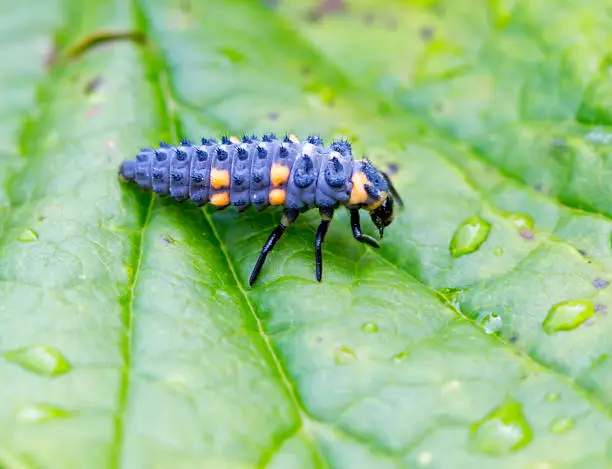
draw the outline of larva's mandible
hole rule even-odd
[[[181,201],[188,200],[198,205],[211,204],[221,210],[233,205],[240,212],[252,206],[261,211],[269,206],[283,206],[282,220],[266,241],[248,282],[254,283],[268,254],[289,225],[302,213],[315,207],[319,209],[321,220],[315,239],[316,277],[320,282],[322,275],[322,258],[321,247],[335,209],[342,205],[350,211],[351,226],[354,238],[377,248],[377,241],[361,232],[359,210],[364,209],[368,211],[382,238],[384,229],[394,220],[394,199],[402,203],[388,176],[376,168],[366,159],[354,160],[350,144],[345,140],[338,140],[325,147],[320,137],[310,136],[302,143],[293,135],[278,139],[272,134],[261,137],[223,138],[219,141],[204,138],[199,145],[183,139],[178,147],[162,143],[157,149],[143,148],[133,160],[126,160],[121,165],[119,173],[123,180],[133,182],[146,190]]]

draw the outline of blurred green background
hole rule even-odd
[[[612,148],[612,7],[604,0],[402,0],[287,0],[0,1],[0,354],[0,469],[435,468],[555,469],[612,467],[612,295],[611,204]],[[391,174],[406,204],[377,251],[352,240],[347,214],[339,210],[325,242],[323,283],[315,282],[313,245],[318,213],[301,216],[270,255],[257,285],[248,289],[247,278],[262,245],[281,215],[276,211],[237,213],[172,203],[121,185],[116,178],[119,163],[156,142],[269,132],[350,138],[356,158],[364,155]],[[365,216],[364,231],[376,232]]]

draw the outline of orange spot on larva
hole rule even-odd
[[[285,190],[281,189],[273,189],[269,194],[269,201],[271,205],[281,205],[285,202],[286,194]]]
[[[290,140],[294,143],[301,143],[295,134],[291,134],[288,136]]]
[[[210,203],[215,206],[220,207],[228,205],[230,202],[229,193],[227,192],[222,192],[218,193],[213,193],[210,199]]]
[[[367,201],[367,193],[364,186],[368,181],[364,173],[360,172],[354,172],[351,179],[353,186],[351,192],[350,198],[348,204],[351,205],[356,205],[364,203]]]
[[[229,186],[230,180],[229,172],[226,170],[222,170],[212,169],[210,179],[211,186],[216,189]]]
[[[230,140],[231,143],[236,144],[240,143],[242,141],[236,136],[230,136],[229,140]]]
[[[283,183],[287,181],[290,173],[290,169],[288,167],[281,164],[276,163],[272,165],[270,179],[274,186],[278,186]]]

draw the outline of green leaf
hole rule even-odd
[[[0,4],[4,59],[0,63],[1,120],[0,181],[0,330],[0,465],[3,469],[200,468],[602,468],[612,463],[611,281],[612,277],[611,130],[608,89],[612,12],[602,1],[420,1],[416,2],[180,0],[63,2],[35,0]],[[356,155],[366,154],[376,165],[390,173],[406,204],[376,250],[352,240],[348,215],[339,210],[324,243],[324,282],[314,281],[315,210],[300,217],[271,253],[254,288],[248,288],[248,275],[267,237],[279,219],[279,211],[217,212],[143,194],[117,181],[118,165],[142,147],[189,138],[270,131],[350,138]]]

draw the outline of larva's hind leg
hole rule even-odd
[[[320,282],[322,278],[322,269],[323,265],[322,258],[322,244],[325,238],[330,223],[333,217],[333,209],[320,209],[321,221],[317,230],[315,241],[315,252],[316,274],[316,279]]]
[[[358,209],[350,209],[350,218],[352,231],[354,238],[358,241],[369,245],[376,248],[380,247],[377,241],[373,238],[367,235],[362,234],[360,226],[360,217]]]
[[[252,286],[255,282],[264,264],[268,254],[282,236],[289,225],[295,221],[299,213],[297,210],[285,209],[283,212],[282,219],[278,226],[273,231],[268,238],[262,249],[249,278],[249,285]]]

